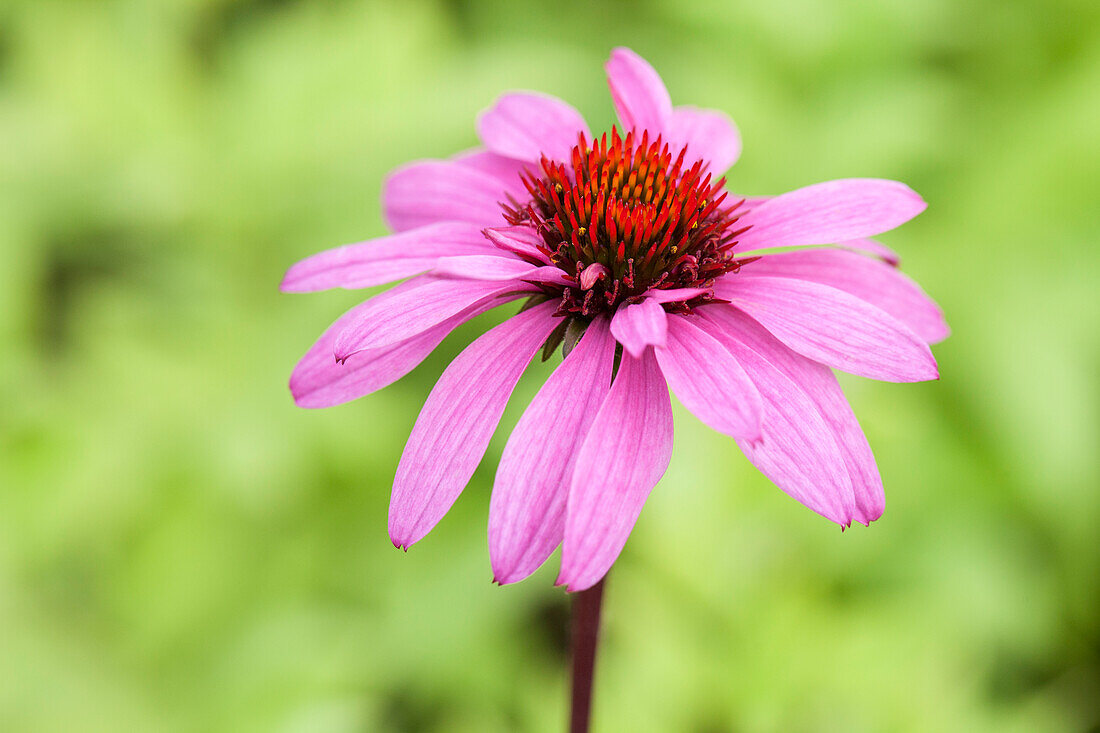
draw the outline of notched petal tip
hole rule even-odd
[[[498,573],[494,571],[492,582],[498,586],[502,587],[508,585],[514,584],[528,576],[517,576],[516,574],[508,573]]]
[[[554,583],[555,587],[563,588],[568,593],[577,593],[588,589],[595,585],[602,577],[586,584],[582,583],[575,583],[565,578],[564,572],[557,577]]]

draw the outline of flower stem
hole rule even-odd
[[[574,594],[571,636],[572,656],[572,682],[571,733],[588,733],[589,728],[595,661],[597,647],[603,591],[605,579],[601,579],[597,584],[588,589]]]

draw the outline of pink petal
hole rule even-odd
[[[890,265],[896,267],[900,264],[900,256],[892,249],[872,239],[857,239],[839,243],[839,246],[852,251],[860,252],[874,256],[880,259]]]
[[[751,265],[751,276],[765,275],[803,279],[840,289],[880,308],[909,327],[926,342],[935,343],[947,337],[949,330],[941,310],[932,299],[927,296],[918,284],[896,269],[879,260],[837,249],[815,249],[767,255]]]
[[[421,276],[400,285],[367,301],[366,306],[337,336],[334,342],[334,356],[341,361],[360,351],[381,348],[406,340],[438,324],[468,308],[497,299],[504,294],[531,288],[515,281],[475,281]]]
[[[900,262],[900,257],[890,248],[874,240],[868,239],[857,239],[839,243],[841,247],[875,256],[896,267]],[[743,199],[740,209],[742,215],[750,209],[755,208],[775,197],[771,196],[761,196],[749,197],[732,194],[731,200]]]
[[[655,299],[646,298],[642,302],[619,307],[611,321],[611,332],[619,343],[635,358],[639,358],[648,345],[664,346],[666,340],[667,326],[666,312]]]
[[[712,429],[735,438],[759,439],[761,433],[762,405],[758,392],[745,372],[723,344],[699,327],[697,319],[676,314],[668,315],[667,345],[655,349],[656,358],[671,389],[688,410]]]
[[[738,275],[722,278],[715,284],[715,295],[729,301],[762,324],[781,341],[799,353],[836,368],[869,378],[898,382],[920,381],[939,378],[936,363],[926,343],[906,326],[880,309],[836,288],[798,279],[749,275],[747,269]]]
[[[783,491],[812,510],[844,526],[851,524],[855,510],[853,488],[846,464],[832,431],[823,418],[814,401],[800,385],[715,322],[703,319],[708,331],[715,335],[743,367],[756,386],[763,401],[763,435],[759,441],[737,440],[738,444],[748,459]],[[713,308],[703,308],[700,313],[709,313]]]
[[[738,227],[751,226],[739,239],[738,249],[742,251],[770,247],[837,243],[872,236],[894,228],[914,217],[926,208],[925,201],[908,187],[899,182],[877,179],[845,179],[826,182],[805,187],[773,198],[747,211],[738,222]]]
[[[742,215],[750,209],[755,208],[775,197],[773,196],[747,196],[740,194],[731,193],[728,200],[734,201],[741,200],[742,202],[740,209]]]
[[[556,266],[542,266],[536,268],[519,278],[521,280],[526,283],[550,283],[564,285],[576,285],[575,279],[567,274]]]
[[[511,280],[520,278],[540,268],[522,260],[505,256],[503,252],[496,248],[496,254],[443,257],[438,259],[432,272],[433,275],[466,278],[474,280]]]
[[[558,322],[551,315],[556,305],[548,302],[518,314],[474,341],[448,366],[429,396],[415,424],[397,469],[389,511],[389,532],[394,545],[406,548],[423,538],[446,513],[468,482],[480,461],[510,396],[524,369]]]
[[[386,221],[394,231],[399,232],[443,221],[471,222],[484,227],[504,223],[500,202],[506,200],[506,186],[496,177],[475,168],[450,161],[429,160],[408,164],[392,172],[385,182],[383,192],[383,208]]]
[[[574,280],[558,267],[534,265],[524,261],[501,255],[475,255],[455,257],[444,257],[437,260],[431,274],[442,277],[484,281],[513,281],[554,283],[564,285],[575,285]]]
[[[547,95],[529,92],[508,93],[500,97],[491,108],[483,112],[477,122],[478,135],[490,151],[512,158],[537,163],[543,154],[552,160],[569,162],[571,150],[577,143],[580,132],[590,139],[587,126],[582,116],[572,107],[560,99]]]
[[[709,288],[671,288],[669,289],[650,289],[643,295],[648,299],[654,300],[658,303],[683,302],[711,292]]]
[[[511,158],[481,149],[473,149],[456,155],[451,158],[456,163],[491,175],[503,184],[505,193],[517,198],[523,197],[527,195],[526,189],[521,180],[520,175],[523,171],[532,167],[524,161]]]
[[[723,112],[696,108],[688,106],[681,106],[673,109],[665,128],[667,141],[678,154],[678,147],[686,145],[688,154],[684,161],[690,163],[700,159],[706,162],[716,177],[732,166],[741,154],[741,137],[731,118]]]
[[[408,277],[430,269],[440,256],[494,253],[495,248],[485,237],[477,225],[462,223],[440,223],[411,230],[406,232],[327,250],[298,262],[289,269],[280,287],[284,292],[311,292],[337,287],[351,289],[363,288],[383,284]]]
[[[900,258],[896,252],[875,240],[867,239],[857,239],[839,243],[840,247],[872,255],[881,259],[891,265],[896,266],[900,263]],[[742,215],[750,209],[755,208],[775,197],[771,196],[760,196],[750,197],[733,194],[731,200],[743,200],[740,209]]]
[[[351,356],[342,364],[333,358],[333,343],[337,335],[368,306],[368,302],[355,307],[346,313],[332,325],[298,362],[290,378],[290,389],[297,405],[304,408],[322,408],[344,403],[380,389],[398,380],[422,362],[456,326],[496,305],[491,302],[466,310],[411,338],[384,348],[360,352]]]
[[[581,444],[610,387],[615,346],[606,317],[599,317],[590,324],[581,340],[549,378],[526,410],[513,431],[503,452],[497,472],[489,510],[489,546],[495,580],[502,584],[517,582],[528,576],[542,564],[562,540],[568,487]]]
[[[585,590],[600,580],[618,557],[652,488],[664,474],[670,460],[673,441],[673,422],[669,395],[652,350],[647,350],[639,360],[624,354],[611,390],[596,416],[580,448],[569,491],[563,545],[561,570],[557,583],[572,591]]]
[[[584,268],[580,275],[579,280],[580,287],[584,290],[591,289],[599,281],[610,276],[610,270],[603,264],[596,262]]]
[[[624,131],[636,130],[639,135],[644,129],[649,131],[651,140],[664,131],[672,112],[671,98],[660,77],[651,65],[630,49],[620,47],[615,49],[605,67],[612,98]]]
[[[512,226],[491,228],[484,230],[484,235],[496,246],[501,249],[518,255],[524,258],[549,264],[551,259],[541,250],[546,246],[544,241],[531,226]]]
[[[866,524],[880,517],[884,508],[884,495],[882,481],[872,451],[860,426],[832,371],[823,365],[794,352],[775,338],[761,325],[732,306],[716,305],[699,310],[704,317],[726,332],[725,343],[733,339],[748,346],[791,380],[812,399],[836,440],[854,489],[856,509],[853,519]]]

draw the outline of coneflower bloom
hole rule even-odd
[[[447,367],[422,408],[395,473],[388,530],[394,544],[405,549],[425,536],[447,512],[476,470],[521,373],[538,352],[548,359],[560,346],[564,358],[526,409],[502,451],[491,498],[488,527],[490,557],[495,580],[509,584],[530,575],[561,544],[560,582],[573,592],[597,584],[618,557],[649,493],[667,469],[674,441],[670,391],[703,423],[732,438],[757,468],[795,500],[842,526],[878,519],[884,508],[883,486],[870,447],[831,369],[896,383],[938,378],[929,345],[949,333],[940,311],[916,284],[898,271],[893,253],[867,237],[895,228],[926,208],[921,198],[902,183],[872,179],[839,180],[808,186],[767,200],[731,195],[721,175],[740,155],[740,137],[728,116],[716,111],[674,106],[655,69],[631,50],[619,48],[605,67],[621,127],[594,137],[577,111],[557,98],[531,93],[505,94],[477,120],[482,147],[447,160],[419,161],[396,170],[385,183],[382,205],[393,235],[320,253],[291,267],[281,286],[287,292],[359,288],[410,278],[347,312],[310,349],[294,370],[289,385],[298,406],[322,407],[350,401],[392,383],[417,366],[457,325],[507,302],[524,299],[521,311],[473,342]]]

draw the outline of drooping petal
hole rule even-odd
[[[703,317],[705,328],[716,337],[743,367],[758,390],[763,402],[763,434],[759,441],[739,439],[737,443],[748,459],[783,491],[814,511],[844,526],[850,525],[855,513],[855,502],[851,479],[841,451],[829,426],[805,389],[728,331]],[[701,313],[709,313],[712,308],[703,308]]]
[[[867,525],[881,516],[884,508],[884,494],[882,482],[872,451],[860,426],[832,371],[828,367],[794,352],[778,340],[761,325],[747,315],[728,305],[714,305],[699,310],[700,314],[726,333],[718,338],[725,343],[731,338],[748,346],[791,380],[810,397],[831,431],[841,453],[854,490],[856,509],[853,519]]]
[[[672,113],[671,99],[660,76],[650,64],[632,50],[624,47],[614,49],[605,67],[611,94],[620,121],[626,131],[636,129],[639,136],[644,129],[649,131],[651,140],[663,132]]]
[[[285,292],[310,292],[336,288],[356,289],[384,284],[429,270],[440,256],[491,254],[497,249],[486,238],[477,225],[465,223],[439,223],[380,238],[327,250],[298,262],[289,269],[279,288]]]
[[[343,315],[321,336],[297,364],[292,373],[289,385],[296,404],[304,408],[322,408],[344,403],[378,390],[398,380],[421,363],[456,326],[491,308],[492,302],[468,309],[409,339],[383,348],[360,352],[351,356],[343,363],[335,361],[333,354],[335,336],[369,304],[360,304]]]
[[[583,132],[587,139],[591,137],[583,117],[568,103],[549,95],[529,92],[517,92],[503,95],[487,110],[480,115],[477,124],[478,135],[489,150],[511,158],[537,163],[543,154],[552,160],[569,162],[571,148],[577,144],[579,135]]]
[[[396,546],[407,548],[427,534],[449,509],[469,480],[481,459],[509,398],[524,369],[558,322],[551,315],[555,307],[553,303],[543,303],[517,315],[478,338],[450,364],[434,387],[417,419],[397,469],[389,511],[389,534]]]
[[[665,344],[667,329],[667,315],[657,300],[646,298],[642,302],[619,307],[611,321],[611,332],[619,343],[632,355],[637,359],[648,345],[662,346]]]
[[[562,567],[557,583],[572,591],[585,590],[600,580],[618,557],[652,488],[664,474],[670,460],[673,441],[673,421],[669,394],[652,350],[646,350],[640,359],[624,355],[611,390],[596,416],[580,448],[569,491],[562,555]]]
[[[927,207],[920,196],[902,183],[878,179],[846,179],[820,183],[795,190],[770,199],[747,211],[738,222],[739,227],[752,226],[739,237],[738,251],[774,247],[837,243],[872,236],[892,229],[914,217]]]
[[[503,224],[503,217],[500,202],[506,200],[506,185],[495,176],[470,166],[450,161],[429,160],[412,163],[397,169],[388,176],[383,188],[383,210],[386,221],[394,231],[399,232],[443,221],[470,222],[485,227]]]
[[[467,308],[497,299],[505,294],[532,288],[516,281],[479,281],[421,276],[398,286],[367,301],[363,310],[358,313],[336,337],[334,343],[334,356],[341,361],[360,351],[382,348],[408,339],[442,322]]]
[[[563,538],[567,494],[579,448],[610,388],[615,345],[606,317],[599,317],[590,324],[579,342],[541,388],[515,427],[504,450],[498,467],[490,505],[488,530],[490,554],[495,580],[502,584],[517,582],[534,572],[551,554]]]
[[[511,226],[509,227],[497,227],[484,230],[484,234],[492,244],[505,251],[513,253],[525,258],[549,264],[551,260],[542,249],[546,246],[543,240],[532,227],[524,226]]]
[[[799,353],[833,367],[869,378],[898,382],[920,381],[939,378],[936,363],[926,343],[909,328],[879,308],[836,288],[800,279],[749,275],[747,269],[739,274],[721,279],[715,284],[715,295],[729,301],[762,324],[781,341]]]
[[[816,249],[779,253],[765,256],[751,266],[751,276],[765,275],[803,279],[840,289],[880,308],[909,327],[924,340],[933,343],[943,340],[950,332],[941,310],[914,281],[896,269],[877,259],[838,249]]]
[[[701,159],[708,164],[712,173],[717,177],[733,165],[741,154],[741,140],[738,130],[730,117],[723,112],[686,106],[680,106],[673,109],[665,128],[666,141],[670,143],[670,149],[678,151],[679,147],[687,145],[688,154],[684,161],[689,164]]]
[[[762,406],[760,397],[752,381],[726,347],[698,325],[698,318],[673,314],[668,316],[667,345],[655,349],[656,358],[667,381],[673,392],[689,411],[712,429],[735,438],[757,439],[761,436]]]

